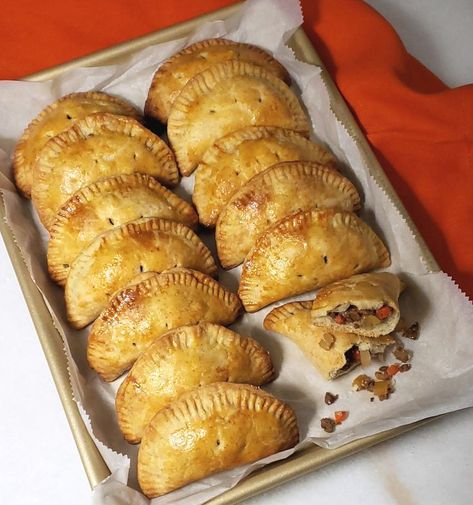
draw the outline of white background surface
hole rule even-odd
[[[4,246],[0,240],[0,340],[2,352],[2,393],[0,401],[0,505],[51,504],[85,505],[92,502],[87,480],[38,339]],[[473,409],[449,415],[415,431],[286,484],[246,502],[252,504],[326,503],[330,504],[397,505],[430,504],[470,505],[473,501]],[[393,25],[411,52],[452,87],[473,82],[473,0],[369,0]]]

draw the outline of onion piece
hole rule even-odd
[[[369,351],[370,350],[360,350],[360,356],[361,366],[364,368],[368,367],[371,363],[371,355]]]

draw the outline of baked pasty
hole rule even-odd
[[[356,334],[315,325],[311,315],[312,300],[285,304],[272,310],[266,317],[264,321],[264,327],[268,330],[276,332],[289,338],[297,345],[320,373],[328,380],[334,379],[347,372],[360,364],[360,352],[368,352],[372,355],[382,354],[387,346],[392,344],[396,341],[389,335],[380,337],[375,339]]]
[[[144,174],[120,175],[99,180],[79,190],[60,208],[50,229],[50,240],[48,246],[48,269],[51,276],[58,284],[64,285],[72,262],[85,247],[98,235],[112,228],[143,217],[160,217],[183,223],[190,227],[197,227],[198,217],[192,206],[161,185],[153,178]]]
[[[152,271],[158,272],[175,267],[189,267],[215,276],[217,268],[210,252],[197,236],[187,226],[169,220],[156,218],[143,218],[112,229],[98,236],[72,263],[66,283],[65,294],[67,317],[73,328],[82,328],[95,319],[106,306],[113,293],[128,284],[132,278],[141,272]]]
[[[333,208],[351,211],[360,209],[360,196],[352,183],[336,171],[314,162],[284,162],[272,166],[263,172],[256,175],[238,191],[220,213],[216,228],[216,240],[219,259],[224,268],[231,268],[241,263],[252,247],[260,234],[280,219],[298,210]]]
[[[238,60],[245,61],[259,65],[289,84],[291,78],[283,66],[266,52],[258,47],[249,44],[239,43],[224,39],[213,39],[205,40],[192,44],[174,55],[162,64],[154,75],[145,105],[145,114],[166,123],[172,104],[186,83],[193,77],[214,64],[230,60]]]
[[[76,121],[92,113],[103,112],[136,117],[141,117],[138,111],[124,100],[101,92],[80,92],[66,95],[45,108],[35,117],[22,134],[15,149],[13,160],[13,173],[17,187],[25,197],[30,197],[33,178],[33,166],[38,153],[50,138],[69,128]]]
[[[228,383],[215,383],[184,394],[178,399],[157,413],[145,430],[138,455],[138,481],[145,495],[152,497],[164,494],[209,475],[257,460],[292,447],[298,442],[299,436],[295,414],[289,406],[266,392],[254,386]]]
[[[32,198],[42,223],[49,229],[60,206],[82,187],[105,177],[121,174],[140,172],[156,177],[163,184],[172,186],[178,183],[178,172],[173,154],[165,142],[144,127],[137,121],[129,117],[106,114],[94,114],[76,122],[72,127],[48,141],[38,155],[34,167],[34,181],[32,191]]]
[[[312,306],[312,317],[315,324],[333,329],[342,329],[346,331],[354,331],[359,334],[371,337],[376,337],[380,335],[386,335],[394,331],[400,317],[398,298],[404,286],[401,280],[394,274],[383,272],[356,275],[329,285],[319,290]]]
[[[193,200],[198,212],[200,222],[207,226],[214,226],[221,211],[235,193],[257,174],[277,163],[287,161],[314,161],[335,168],[335,158],[331,153],[319,145],[290,130],[273,127],[249,126],[220,138],[204,153],[203,158],[195,173],[195,185],[193,193]]]
[[[181,326],[156,339],[141,355],[135,363],[117,392],[115,404],[119,425],[127,441],[131,443],[139,443],[144,430],[156,413],[183,393],[214,382],[229,382],[261,385],[271,380],[273,376],[273,367],[269,353],[256,341],[248,337],[243,337],[223,326],[206,323],[190,326]]]
[[[275,301],[306,292],[358,273],[390,265],[390,258],[387,249],[371,228],[351,212],[328,209],[301,211],[287,216],[265,231],[258,239],[244,261],[239,290],[239,295],[247,312],[253,312]]]
[[[285,83],[261,67],[243,61],[231,60],[210,67],[193,78],[186,84],[173,104],[169,115],[167,133],[176,157],[181,174],[190,175],[202,159],[203,154],[215,141],[223,136],[246,126],[255,125],[277,126],[294,130],[308,136],[310,123],[296,96]]]
[[[231,324],[241,312],[241,304],[237,296],[210,277],[194,270],[177,268],[142,279],[138,284],[134,279],[132,285],[115,294],[106,308],[92,326],[89,336],[87,352],[89,364],[104,380],[111,381],[115,379],[131,366],[142,352],[146,350],[155,339],[172,329],[180,326],[196,324],[203,321],[227,325]]]

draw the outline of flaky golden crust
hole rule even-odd
[[[139,357],[118,390],[115,402],[115,407],[120,428],[129,443],[139,443],[144,430],[156,413],[184,392],[216,382],[246,383],[260,386],[271,380],[274,372],[269,353],[259,344],[249,337],[244,337],[222,326],[209,323],[201,323],[197,325],[179,327],[156,339]]]
[[[128,284],[132,278],[141,272],[152,271],[161,272],[172,267],[189,267],[214,276],[217,270],[214,260],[209,250],[187,226],[170,220],[155,218],[142,218],[105,232],[95,239],[73,262],[66,283],[65,294],[67,317],[73,327],[82,328],[95,319],[106,306],[113,293]]]
[[[284,218],[268,229],[260,236],[244,261],[239,290],[239,295],[247,311],[253,312],[275,301],[306,292],[361,272],[388,266],[390,262],[389,254],[383,243],[370,227],[351,212],[328,209],[296,212]]]
[[[224,268],[232,268],[242,262],[255,243],[259,235],[280,219],[298,210],[333,208],[343,210],[354,211],[360,209],[360,196],[351,182],[336,171],[314,162],[284,162],[272,166],[263,172],[256,175],[238,191],[220,213],[216,228],[216,240],[219,259]]]
[[[387,346],[394,343],[394,339],[388,335],[375,339],[341,330],[334,330],[314,324],[311,314],[312,300],[306,301],[289,303],[273,309],[266,317],[264,321],[264,327],[268,330],[276,332],[285,336],[292,340],[302,351],[326,380],[334,379],[349,371],[360,363],[358,362],[347,363],[347,357],[345,353],[355,346],[362,350],[369,350],[372,354],[382,353]]]
[[[37,154],[50,138],[69,128],[74,122],[92,113],[104,112],[140,118],[138,110],[119,97],[112,96],[102,92],[80,92],[66,95],[43,109],[30,123],[24,131],[17,144],[13,158],[13,172],[16,186],[25,197],[30,198],[33,178],[33,165]]]
[[[289,75],[282,65],[265,51],[253,45],[235,42],[225,39],[218,39],[214,38],[196,42],[175,54],[161,65],[154,76],[149,91],[145,106],[145,115],[152,117],[166,123],[172,104],[184,86],[192,77],[205,70],[211,65],[232,59],[250,62],[261,66],[287,83],[291,82]]]
[[[81,251],[86,247],[101,233],[134,220],[145,217],[159,217],[183,223],[190,227],[195,228],[198,222],[198,217],[192,206],[158,183],[154,178],[144,174],[120,175],[103,179],[80,189],[60,208],[51,227],[47,256],[49,274],[58,284],[65,285],[71,264]]]
[[[250,179],[275,164],[286,161],[314,161],[333,168],[336,168],[335,158],[330,152],[318,144],[310,141],[296,132],[284,128],[257,126],[248,126],[219,139],[204,153],[203,158],[195,173],[195,184],[193,194],[193,200],[199,214],[199,221],[206,226],[214,226],[221,211],[235,193],[245,185]]]
[[[343,327],[344,331],[354,331],[359,334],[371,337],[390,334],[395,328],[400,318],[399,301],[398,300],[404,285],[396,275],[387,272],[375,273],[359,274],[326,286],[319,290],[312,306],[312,317],[317,325],[335,329]],[[337,312],[339,308],[345,310],[350,304],[362,310],[374,310],[379,309],[384,305],[390,307],[391,312],[383,321],[372,315],[367,321],[363,318],[357,322],[346,321],[344,325],[337,324],[333,318],[329,317],[328,313],[333,311]]]
[[[242,309],[240,301],[237,296],[210,277],[194,270],[177,268],[150,277],[119,292],[111,300],[107,307],[93,324],[89,335],[87,355],[90,366],[99,373],[104,380],[110,381],[115,379],[131,366],[142,352],[159,336],[176,327],[195,324],[203,321],[226,325],[231,324],[238,316]]]
[[[172,106],[168,122],[168,136],[175,153],[181,174],[190,175],[202,159],[203,154],[215,141],[223,136],[246,126],[255,125],[277,126],[294,130],[307,136],[310,130],[310,123],[297,98],[285,83],[261,67],[240,61],[232,60],[210,67],[193,78],[186,84]]]
[[[38,154],[34,167],[33,179],[32,198],[42,223],[49,229],[59,208],[79,189],[102,178],[120,174],[143,173],[153,176],[166,185],[175,185],[178,181],[178,172],[173,153],[163,140],[145,128],[137,121],[129,117],[102,113],[90,115],[76,122],[72,127],[49,140]]]
[[[177,400],[156,414],[145,431],[138,455],[138,479],[143,492],[149,497],[162,495],[196,480],[220,471],[248,463],[292,447],[298,442],[299,436],[295,414],[288,405],[256,387],[248,385],[225,383],[216,383],[184,394]]]

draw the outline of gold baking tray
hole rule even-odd
[[[62,339],[53,324],[51,316],[41,295],[31,278],[10,230],[4,220],[5,212],[3,202],[0,198],[0,229],[40,340],[91,486],[94,487],[110,474],[109,470],[84,425],[76,404],[73,400]],[[428,418],[417,422],[355,441],[336,449],[329,450],[314,446],[299,452],[287,459],[267,466],[252,474],[232,489],[208,502],[214,505],[233,504],[350,455],[411,430],[432,420]],[[24,80],[35,81],[44,81],[55,77],[70,69],[83,66],[97,66],[115,63],[147,46],[186,36],[203,22],[226,18],[237,11],[241,5],[236,4],[182,23],[28,76]],[[360,129],[328,73],[323,70],[324,79],[331,95],[334,112],[358,143],[371,174],[388,194],[411,228],[421,249],[426,266],[432,271],[438,271],[439,267],[391,185]],[[289,43],[298,59],[322,67],[323,65],[302,28],[298,28]]]

